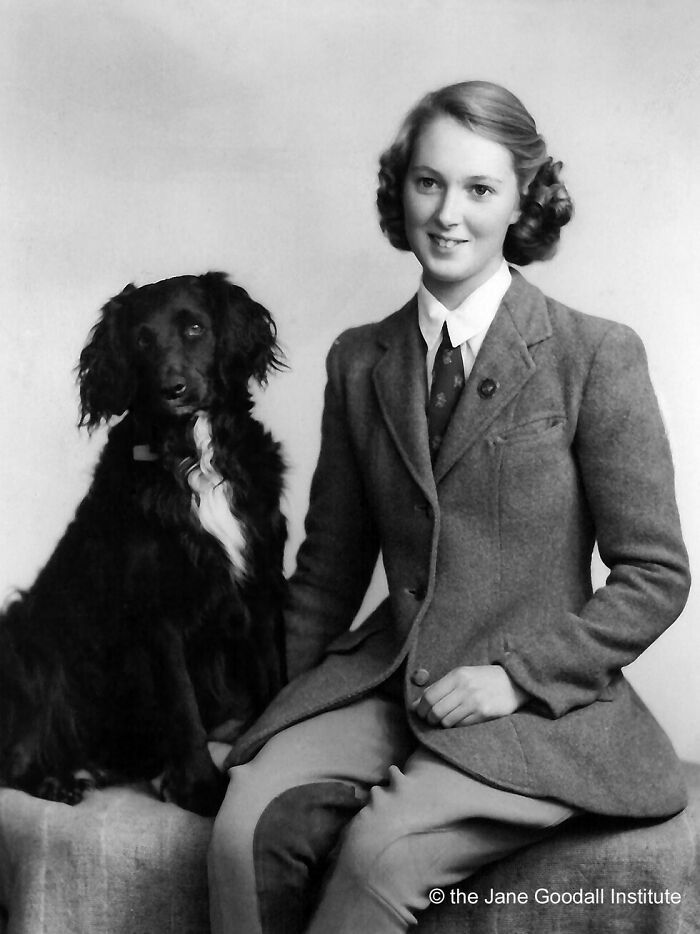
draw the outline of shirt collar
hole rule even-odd
[[[417,295],[419,328],[428,348],[433,347],[439,340],[443,325],[446,321],[450,339],[453,346],[457,346],[479,335],[483,336],[488,329],[511,282],[511,275],[507,264],[504,259],[496,272],[465,299],[458,307],[451,311],[435,298],[421,280]]]

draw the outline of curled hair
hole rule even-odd
[[[393,246],[401,250],[411,250],[405,233],[403,199],[404,182],[418,136],[424,127],[437,116],[448,115],[468,129],[504,146],[510,151],[520,192],[520,218],[508,228],[504,243],[504,257],[508,262],[523,265],[552,256],[559,240],[560,230],[573,216],[573,203],[564,184],[558,178],[563,164],[548,156],[544,139],[538,132],[533,118],[514,94],[499,85],[481,81],[470,81],[448,86],[426,95],[407,115],[392,145],[381,155],[377,199],[381,228]]]

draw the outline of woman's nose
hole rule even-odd
[[[444,227],[452,227],[457,225],[462,219],[462,204],[459,193],[446,188],[436,210],[436,220]]]

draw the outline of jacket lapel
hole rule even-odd
[[[386,351],[373,370],[373,380],[381,412],[390,433],[407,468],[428,499],[434,503],[437,496],[429,451],[426,413],[427,387],[425,371],[425,345],[418,326],[417,302],[415,296],[403,308],[380,325],[379,340]]]
[[[515,270],[511,270],[513,280],[488,331],[449,424],[435,464],[435,479],[436,485],[473,444],[480,439],[501,410],[514,398],[535,372],[536,367],[528,348],[551,336],[551,326],[544,296],[538,289],[532,286]],[[487,392],[495,386],[495,392]]]
[[[530,379],[537,368],[528,349],[551,335],[551,325],[544,295],[511,268],[512,282],[488,331],[450,422],[434,467],[430,460],[426,412],[427,388],[425,369],[425,346],[418,325],[416,298],[411,299],[402,309],[380,324],[378,338],[385,351],[373,371],[373,379],[382,415],[409,472],[431,502],[436,499],[436,485],[473,444],[480,439],[496,417]],[[492,395],[483,394],[484,380],[492,381],[496,388]]]

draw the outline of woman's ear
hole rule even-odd
[[[129,295],[138,289],[130,283],[101,309],[101,318],[92,330],[81,354],[77,370],[80,393],[80,426],[86,426],[90,432],[113,416],[122,414],[129,408],[135,388],[135,378],[131,352],[127,340],[127,319],[126,306]]]
[[[211,272],[199,277],[205,290],[217,327],[217,357],[220,377],[227,387],[235,383],[247,385],[251,378],[264,385],[270,371],[284,368],[283,355],[277,341],[277,330],[271,315],[263,306],[252,299],[244,289],[231,283],[223,273]]]
[[[510,220],[510,225],[517,223],[521,218],[523,210],[523,206],[527,197],[528,188],[518,191],[517,202],[512,212]]]

